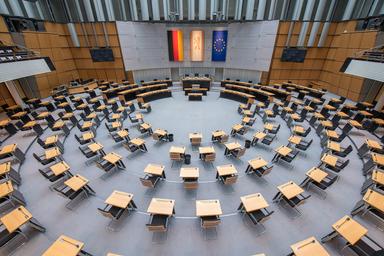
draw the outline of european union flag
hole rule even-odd
[[[226,56],[227,42],[228,31],[213,31],[212,42],[212,61],[224,61],[226,60]]]

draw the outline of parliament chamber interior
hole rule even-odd
[[[219,255],[224,256],[384,256],[384,0],[48,0],[0,0],[0,255],[35,256]]]

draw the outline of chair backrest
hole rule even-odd
[[[319,135],[321,134],[324,129],[323,125],[319,124],[321,125],[318,125],[317,129],[316,127],[316,134]]]
[[[343,153],[346,155],[347,155],[351,152],[352,152],[353,149],[351,145],[350,145],[346,148],[345,149]]]
[[[166,227],[162,225],[154,225],[148,224],[146,225],[149,231],[156,232],[164,232],[166,231]]]
[[[184,182],[184,188],[187,189],[197,189],[198,185],[198,182],[196,181],[192,182]]]
[[[221,221],[219,220],[221,219],[216,219],[218,220],[203,220],[202,223],[202,228],[213,228],[219,225]]]
[[[98,208],[98,210],[103,216],[113,219],[114,217],[110,212],[103,210],[105,209]]]
[[[194,145],[199,145],[201,143],[201,139],[199,138],[192,138],[191,140],[191,144]]]
[[[240,158],[241,157],[245,154],[246,148],[241,148],[241,149],[237,151],[236,158]]]
[[[351,124],[347,123],[343,128],[343,130],[342,128],[343,133],[347,134],[352,130],[353,126]]]
[[[290,127],[292,126],[293,120],[291,117],[289,117],[287,122],[287,126]]]
[[[159,137],[158,134],[154,133],[153,133],[152,136],[153,139],[157,141],[161,139]]]
[[[216,155],[215,153],[209,153],[211,154],[207,154],[204,159],[205,162],[211,162],[215,161]]]
[[[225,143],[228,142],[229,138],[229,135],[226,134],[222,136],[220,141],[221,143]]]
[[[232,176],[225,179],[224,184],[226,185],[230,185],[236,183],[236,182],[238,178],[237,174],[236,176]]]
[[[171,153],[170,155],[170,159],[174,161],[181,161],[182,159],[181,155],[177,153]]]
[[[264,112],[264,116],[263,114],[262,119],[263,123],[266,123],[267,121],[267,116]]]
[[[42,160],[41,159],[37,154],[33,153],[33,157],[38,161],[41,162]]]
[[[144,178],[140,178],[140,180],[143,186],[151,188],[154,188],[154,185],[151,180],[148,180]]]

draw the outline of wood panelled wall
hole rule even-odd
[[[40,97],[48,97],[52,88],[61,84],[65,84],[74,79],[79,78],[79,74],[75,65],[72,54],[70,50],[69,45],[65,31],[65,25],[46,22],[45,24],[46,32],[27,31],[23,32],[26,47],[39,52],[43,56],[49,56],[56,67],[56,71],[51,72],[46,74],[36,75],[36,80],[40,93]]]
[[[353,21],[338,23],[330,33],[332,40],[330,47],[327,54],[319,80],[321,81],[325,88],[332,92],[349,98],[355,101],[360,101],[362,89],[364,79],[346,74],[339,71],[346,58],[349,57],[358,52],[374,47],[377,35],[377,31],[355,31],[356,22]]]
[[[5,84],[6,83],[0,83],[0,105],[7,104],[10,106],[14,105],[15,103],[14,99],[13,98]]]
[[[86,79],[93,78],[101,80],[107,80],[120,81],[125,78],[125,72],[115,22],[106,23],[109,42],[114,54],[115,62],[93,62],[89,50],[95,46],[103,47],[107,45],[102,28],[102,24],[95,23],[96,36],[94,36],[92,26],[89,22],[84,24],[88,37],[89,45],[87,45],[84,33],[81,28],[80,24],[76,24],[76,30],[79,37],[81,47],[74,47],[66,24],[45,22],[46,32],[27,31],[22,32],[26,47],[38,52],[43,56],[49,56],[56,67],[56,71],[49,73],[35,76],[41,98],[49,96],[51,89],[59,85],[67,83],[72,80],[80,78]],[[5,24],[3,19],[0,19],[0,40],[4,40],[12,43],[12,38]]]
[[[263,81],[267,83],[269,77],[269,83],[281,82],[289,80],[299,84],[308,85],[310,81],[316,81],[331,92],[344,96],[356,101],[360,99],[360,94],[363,83],[363,79],[339,72],[340,68],[344,62],[345,58],[351,56],[356,52],[374,47],[377,31],[355,31],[356,21],[350,21],[346,22],[332,23],[329,30],[329,34],[323,47],[319,48],[315,47],[311,48],[307,48],[307,54],[304,63],[282,62],[280,59],[287,40],[290,22],[280,22],[274,53],[272,59],[270,70],[268,75],[263,75]],[[296,21],[290,42],[290,46],[296,46],[302,23]],[[315,44],[316,46],[319,39],[322,28],[322,24],[319,29]],[[307,42],[311,28],[309,25],[306,41]]]
[[[100,23],[94,23],[96,34],[96,36],[94,36],[92,24],[88,23],[84,24],[85,29],[88,36],[89,46],[87,46],[86,36],[85,36],[79,23],[76,24],[76,31],[78,35],[81,47],[74,47],[68,30],[66,26],[65,27],[67,39],[80,77],[84,79],[93,78],[103,80],[120,81],[125,78],[125,74],[123,60],[121,54],[120,45],[117,32],[116,23],[112,22],[105,23],[105,25],[111,49],[112,48],[115,60],[114,62],[93,62],[90,53],[90,49],[93,47],[103,47],[107,46],[103,31],[102,24]]]

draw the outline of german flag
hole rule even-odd
[[[169,30],[171,31],[167,31],[168,40],[168,44],[169,60],[172,61],[177,61],[181,62],[184,58],[183,53],[183,32],[180,30]]]

